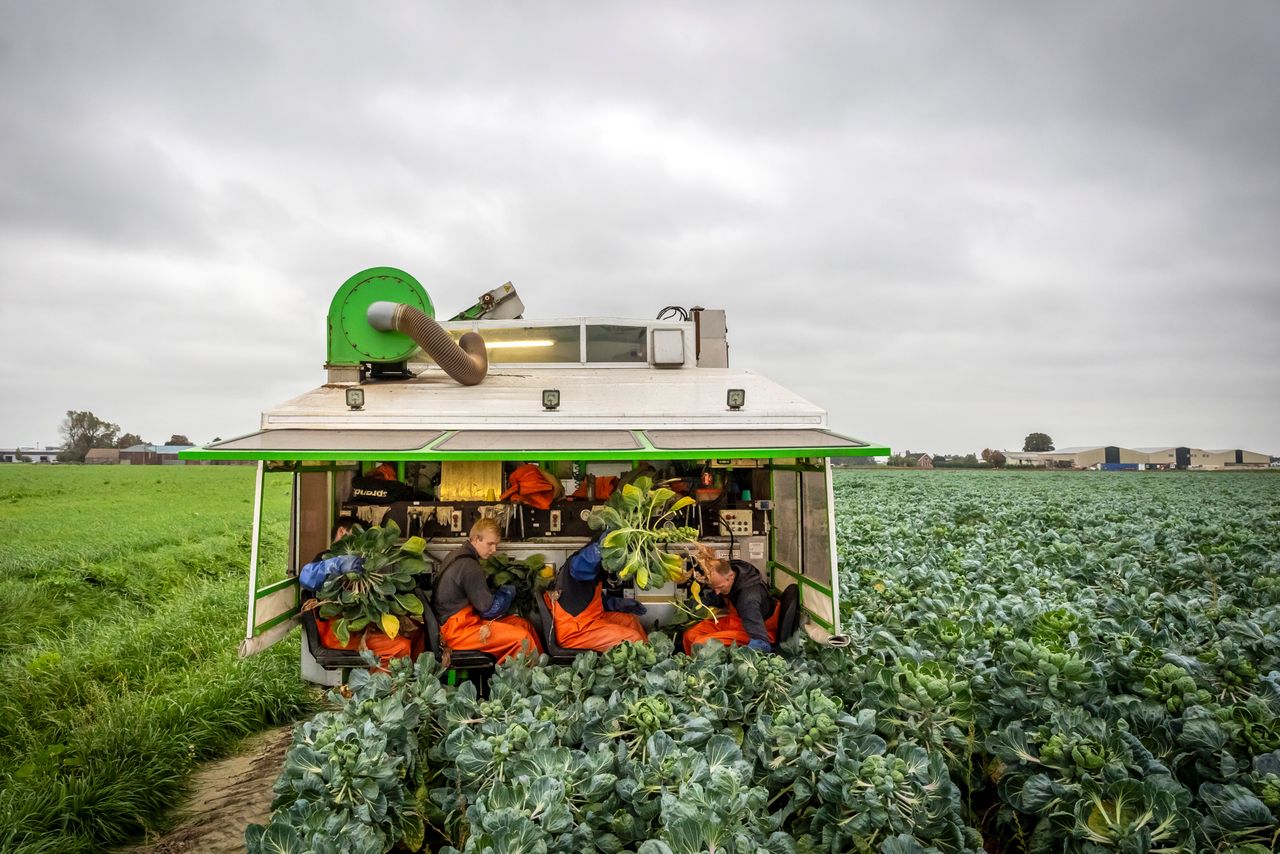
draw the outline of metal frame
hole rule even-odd
[[[257,598],[256,592],[259,558],[265,463],[260,461],[256,467],[249,575],[249,597],[245,641],[251,641],[255,635],[256,604]]]

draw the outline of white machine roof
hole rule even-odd
[[[478,427],[494,429],[547,430],[595,428],[638,429],[670,427],[683,429],[794,428],[824,428],[826,411],[768,379],[749,371],[729,369],[658,370],[649,368],[494,368],[480,385],[462,386],[435,367],[425,370],[412,380],[363,383],[365,402],[362,410],[349,410],[345,401],[346,384],[333,384],[317,388],[262,413],[262,429],[298,427],[375,430],[386,429],[449,430]],[[732,388],[745,390],[745,406],[739,411],[728,410],[725,393]],[[542,390],[557,389],[561,396],[558,410],[543,410]]]

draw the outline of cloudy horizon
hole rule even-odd
[[[261,411],[323,382],[325,318],[332,292],[358,269],[389,264],[414,274],[446,317],[508,279],[516,285],[530,315],[653,315],[664,305],[702,305],[727,311],[732,366],[758,371],[827,409],[832,429],[894,448],[953,453],[1019,448],[1028,432],[1048,432],[1058,445],[1189,446],[1280,453],[1280,157],[1280,6],[1270,2],[1000,3],[608,3],[346,4],[0,3],[0,283],[5,320],[0,353],[0,445],[56,444],[65,410],[86,410],[157,443],[178,432],[201,442],[255,430]]]

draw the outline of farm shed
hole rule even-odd
[[[57,462],[57,457],[62,449],[50,447],[25,447],[9,448],[0,450],[0,462],[31,462],[50,463]]]
[[[1096,466],[1142,464],[1147,463],[1147,455],[1137,450],[1115,446],[1079,446],[1059,449],[1041,454],[1041,457],[1047,460],[1069,462],[1074,468],[1081,469],[1092,468]]]
[[[188,445],[163,445],[139,444],[120,451],[120,460],[121,464],[140,465],[181,465],[185,462],[180,457],[181,452],[195,446]]]
[[[1157,446],[1155,447],[1143,447],[1135,449],[1147,456],[1147,468],[1174,469],[1184,469],[1190,466],[1192,448],[1184,446]]]
[[[1014,467],[1044,467],[1049,465],[1049,461],[1042,453],[1014,451],[1002,451],[1006,459],[1006,465]]]
[[[1213,469],[1268,468],[1271,459],[1268,454],[1239,449],[1215,449],[1203,451],[1207,458],[1203,467]]]
[[[121,460],[121,450],[113,448],[96,448],[88,450],[84,462],[87,464],[119,464]]]

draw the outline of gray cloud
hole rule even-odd
[[[0,418],[0,442],[52,441],[64,409],[89,408],[153,439],[178,430],[205,439],[253,428],[258,411],[319,382],[328,299],[350,273],[385,263],[414,272],[445,312],[512,278],[533,314],[651,314],[662,305],[699,303],[728,309],[733,357],[828,407],[834,427],[896,446],[951,451],[1017,445],[1028,431],[1047,430],[1062,444],[1182,442],[1280,452],[1276,367],[1280,362],[1280,165],[1272,150],[1280,128],[1280,13],[1272,3],[994,4],[471,4],[465,7],[321,4],[0,3],[0,295],[4,302],[0,392],[25,404]]]

